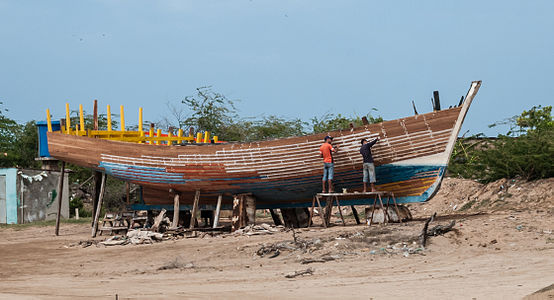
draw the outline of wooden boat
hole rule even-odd
[[[223,208],[230,208],[232,203],[231,195],[249,193],[256,197],[256,205],[258,209],[273,208],[306,207],[311,205],[312,197],[321,190],[322,162],[318,150],[326,135],[334,136],[333,143],[341,149],[335,154],[335,189],[361,190],[362,182],[362,158],[359,152],[360,140],[379,137],[380,141],[372,148],[376,167],[377,190],[394,192],[398,203],[422,202],[431,198],[439,187],[465,116],[480,86],[480,81],[471,82],[470,88],[462,103],[456,107],[355,128],[305,136],[246,143],[188,144],[177,146],[164,147],[148,144],[140,144],[50,132],[48,134],[48,145],[50,153],[55,158],[78,165],[99,170],[120,179],[138,184],[142,187],[142,203],[133,205],[135,209],[158,209],[162,207],[173,209],[173,199],[169,192],[170,188],[181,193],[180,201],[181,209],[190,209],[195,191],[200,190],[202,197],[200,208],[213,209],[218,194],[224,194]],[[367,203],[367,199],[344,200],[343,205]]]

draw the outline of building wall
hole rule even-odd
[[[52,171],[32,170],[9,168],[11,169],[0,169],[0,176],[4,176],[5,180],[0,180],[0,185],[5,181],[5,202],[0,200],[0,216],[5,215],[5,220],[0,219],[0,223],[4,223],[13,224],[55,219],[56,218],[58,203],[58,184],[60,173],[59,171]],[[69,217],[69,199],[68,174],[65,173],[61,215],[64,219]]]
[[[51,220],[56,218],[58,203],[58,187],[60,172],[56,171],[34,170],[20,170],[18,173],[20,189],[20,206],[18,222],[23,222],[25,223],[44,220]],[[69,218],[69,199],[68,174],[65,174],[64,179],[63,195],[61,213],[62,218]]]

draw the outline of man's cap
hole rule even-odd
[[[324,142],[325,141],[328,139],[333,140],[333,137],[329,136],[327,136],[324,138]]]
[[[364,142],[364,141],[368,141],[364,138],[361,139],[361,144],[365,143]]]

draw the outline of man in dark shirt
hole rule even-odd
[[[375,193],[375,188],[374,184],[376,181],[375,168],[373,159],[371,151],[371,147],[378,141],[378,137],[370,142],[369,143],[366,139],[362,139],[361,142],[362,145],[360,149],[360,152],[363,158],[363,180],[364,188],[363,192],[365,193],[367,190],[367,183],[369,182],[371,187],[371,191]]]

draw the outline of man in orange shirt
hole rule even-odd
[[[337,152],[338,148],[339,147],[333,148],[332,143],[333,138],[331,136],[327,136],[324,138],[324,142],[321,146],[319,150],[320,154],[324,161],[324,165],[322,183],[323,188],[322,193],[326,192],[325,186],[327,180],[328,183],[328,192],[331,193],[333,192],[333,188],[332,183],[334,172],[334,165],[333,152]]]

